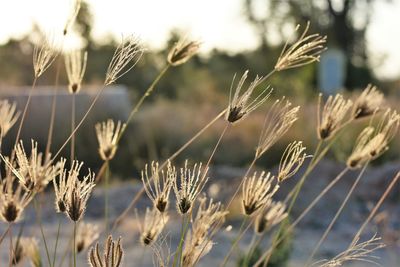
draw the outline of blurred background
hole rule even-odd
[[[229,185],[230,179],[238,179],[253,157],[265,114],[272,102],[284,96],[301,108],[299,122],[256,164],[259,169],[275,170],[284,149],[292,140],[302,140],[311,154],[318,141],[316,131],[318,93],[322,92],[325,96],[339,92],[352,99],[371,82],[386,94],[387,105],[398,109],[400,105],[400,1],[396,0],[182,0],[111,1],[84,0],[71,33],[65,41],[65,50],[80,48],[88,50],[88,62],[83,88],[77,98],[77,120],[81,118],[102,85],[107,67],[121,36],[132,34],[139,36],[147,50],[133,70],[119,80],[117,84],[107,88],[94,109],[77,134],[76,157],[96,171],[102,163],[97,151],[94,124],[109,118],[125,120],[133,106],[165,65],[168,52],[176,41],[185,36],[202,42],[201,52],[185,64],[171,69],[158,84],[155,93],[148,98],[131,124],[111,165],[114,181],[132,181],[148,161],[167,158],[228,105],[229,90],[234,74],[241,76],[245,70],[250,70],[250,79],[267,73],[272,70],[286,40],[291,37],[297,24],[301,25],[300,33],[310,20],[310,33],[320,33],[328,36],[327,49],[323,54],[319,63],[274,74],[268,81],[274,90],[270,100],[245,120],[227,133],[213,160],[212,177],[220,184],[210,187],[209,192],[223,199],[231,191],[223,192],[221,185]],[[73,0],[15,0],[11,1],[1,0],[0,8],[0,97],[15,100],[21,110],[24,106],[33,77],[32,56],[33,46],[45,34],[60,35],[73,6]],[[334,230],[334,237],[322,253],[327,258],[342,250],[342,245],[356,229],[400,166],[400,139],[397,134],[390,146],[390,150],[372,164],[366,175],[365,181]],[[22,136],[27,145],[32,138],[38,141],[43,151],[46,143],[56,74],[56,63],[38,80]],[[309,180],[295,214],[302,210],[342,168],[358,134],[369,121],[363,121],[346,131]],[[330,204],[340,201],[356,175],[350,173],[331,196],[322,201],[306,220],[296,242],[292,266],[298,266],[295,260],[304,259],[318,236],[314,233],[324,230],[336,208]],[[398,202],[400,193],[398,189],[376,221],[373,229],[381,234],[393,253],[383,254],[384,266],[399,266],[398,252],[400,216],[390,218],[390,214],[400,214]],[[62,60],[59,56],[62,65],[57,98],[56,126],[52,150],[57,151],[70,133],[71,98],[66,87],[68,83]],[[225,124],[221,119],[177,158],[177,164],[187,158],[206,161]],[[136,189],[120,187],[113,190],[112,216],[119,215]],[[10,151],[16,131],[15,127],[4,141],[3,148],[6,154]],[[102,209],[88,209],[88,218],[102,218]],[[102,191],[97,190],[88,206],[103,199]],[[291,184],[282,190],[279,197],[284,198]],[[68,146],[62,154],[69,157]]]
[[[88,66],[84,81],[85,85],[78,99],[78,117],[84,113],[102,82],[109,61],[121,35],[135,34],[142,39],[147,51],[133,71],[119,80],[119,85],[107,89],[96,110],[78,133],[77,156],[95,169],[101,162],[96,153],[97,144],[94,135],[94,122],[108,118],[125,119],[132,105],[146,89],[166,63],[166,56],[173,43],[183,36],[202,41],[201,53],[186,64],[173,69],[161,80],[155,93],[145,104],[131,126],[118,155],[114,172],[123,176],[136,174],[149,159],[165,158],[178,148],[227,104],[230,85],[234,74],[241,75],[245,70],[250,69],[250,76],[264,75],[272,69],[286,39],[292,36],[295,26],[299,24],[305,27],[307,21],[311,22],[310,32],[317,32],[328,36],[328,49],[323,55],[320,63],[279,73],[270,79],[271,86],[275,89],[271,102],[282,95],[301,107],[304,115],[285,139],[273,148],[274,152],[281,151],[289,141],[295,139],[302,140],[311,148],[315,145],[316,103],[315,99],[320,91],[327,95],[341,91],[349,95],[364,88],[369,83],[376,84],[388,97],[390,105],[397,106],[400,95],[400,35],[396,34],[396,29],[400,24],[400,1],[346,0],[268,1],[264,0],[184,1],[180,0],[162,1],[150,0],[145,2],[118,0],[112,2],[85,0],[72,31],[66,40],[64,49],[83,48],[88,51]],[[32,46],[44,34],[54,34],[56,42],[73,7],[73,1],[61,1],[41,0],[36,1],[17,0],[2,1],[0,23],[5,26],[0,29],[0,91],[3,97],[16,98],[20,104],[24,104],[27,96],[27,90],[33,79],[32,62]],[[218,164],[243,165],[252,157],[261,125],[260,118],[265,112],[261,109],[240,126],[234,129],[227,137],[215,159]],[[28,126],[22,136],[25,140],[33,138],[44,144],[46,139],[56,70],[53,66],[39,82],[28,118]],[[65,139],[69,131],[70,97],[63,86],[58,100],[57,129],[53,147],[59,147]],[[202,137],[182,157],[201,159],[207,156],[223,126],[222,122]],[[351,149],[351,142],[360,129],[353,129],[340,143],[330,156],[342,160]],[[390,152],[384,156],[390,159],[398,158],[400,145],[397,139]],[[264,163],[270,167],[279,160],[280,153],[271,153]],[[61,69],[60,84],[67,84],[66,73]],[[4,146],[10,150],[10,143]]]

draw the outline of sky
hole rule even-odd
[[[257,39],[254,30],[246,21],[243,15],[242,0],[119,0],[88,0],[94,14],[94,36],[98,41],[111,34],[115,36],[134,34],[139,36],[149,48],[159,48],[163,46],[171,29],[180,29],[194,38],[201,40],[203,44],[202,50],[204,54],[212,48],[217,48],[235,52],[253,48],[257,46]],[[400,78],[400,0],[387,1],[377,0],[373,6],[371,24],[367,34],[368,47],[376,75],[383,79],[391,79]],[[72,0],[0,0],[0,43],[4,43],[11,37],[17,38],[22,36],[31,29],[33,23],[36,23],[47,32],[60,31],[63,27],[72,5]],[[73,37],[69,45],[73,46],[75,43]]]

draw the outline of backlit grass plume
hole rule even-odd
[[[165,213],[160,213],[154,206],[152,209],[148,208],[146,209],[146,213],[145,213],[143,225],[140,226],[140,231],[141,233],[140,237],[140,241],[144,246],[148,246],[153,244],[161,233],[169,219],[169,216]]]
[[[288,216],[288,215],[285,210],[286,210],[286,206],[284,203],[280,202],[275,202],[271,200],[265,205],[262,212],[257,216],[255,223],[255,231],[257,234],[261,234],[268,231],[274,226],[278,224],[284,219]]]
[[[16,108],[16,104],[12,103],[7,100],[0,100],[0,138],[2,139],[8,132],[16,122],[18,120],[20,113]]]
[[[133,68],[140,59],[142,55],[144,50],[141,46],[139,38],[136,38],[132,36],[127,37],[122,39],[120,44],[115,51],[107,70],[105,79],[104,84],[106,86],[111,84],[128,72]]]
[[[54,44],[52,40],[52,37],[47,37],[43,39],[42,39],[39,45],[38,45],[34,47],[33,56],[33,62],[34,72],[35,78],[39,78],[50,66],[58,55],[58,52],[54,46]]]
[[[77,233],[76,238],[77,236],[76,247],[76,252],[79,253],[89,248],[95,240],[96,241],[99,237],[100,232],[97,225],[90,223],[81,222],[78,226],[77,229]]]
[[[388,148],[388,144],[395,136],[399,127],[400,121],[400,115],[395,111],[388,109],[384,114],[377,127],[376,128],[369,126],[364,129],[357,138],[356,143],[352,152],[347,161],[347,166],[350,168],[358,168],[362,166],[365,162],[375,159],[385,152]]]
[[[252,215],[270,201],[272,197],[279,188],[279,186],[276,182],[275,177],[270,174],[263,171],[259,176],[256,171],[251,177],[245,176],[242,191],[242,201],[243,211],[245,215],[250,216]]]
[[[292,68],[300,67],[311,63],[320,60],[320,54],[325,50],[326,36],[320,36],[319,34],[315,34],[307,35],[310,23],[308,22],[304,31],[296,41],[291,45],[289,45],[289,39],[287,40],[275,66],[275,70],[279,71]],[[301,25],[297,25],[295,31],[297,32]]]
[[[173,66],[177,66],[185,63],[193,56],[197,53],[200,47],[200,42],[196,41],[188,41],[184,38],[183,38],[175,44],[168,54],[167,59],[168,63]]]
[[[382,107],[384,100],[384,95],[378,90],[376,86],[369,84],[364,90],[357,98],[354,103],[352,111],[352,117],[355,119],[360,119],[365,117],[370,116],[375,113],[382,108]]]
[[[281,100],[277,100],[272,106],[266,115],[263,128],[261,132],[258,145],[256,149],[256,158],[259,158],[271,147],[288,131],[293,124],[298,118],[298,112],[300,108],[299,106],[293,108],[292,105],[289,101],[285,101],[284,98]]]
[[[173,186],[175,192],[177,209],[180,214],[185,214],[191,210],[194,202],[208,180],[207,173],[209,168],[202,168],[202,163],[194,164],[193,168],[188,168],[188,162],[186,159],[184,167],[180,169],[180,175],[179,184],[177,179],[176,179]]]
[[[251,99],[253,93],[262,80],[262,77],[257,76],[250,84],[240,96],[240,94],[248,75],[248,70],[243,75],[236,86],[235,92],[232,97],[232,90],[235,77],[233,79],[232,84],[230,89],[229,104],[225,117],[227,121],[233,124],[240,121],[266,101],[270,95],[272,91],[268,87],[264,89],[255,97]]]
[[[281,158],[279,165],[278,173],[277,178],[280,183],[287,179],[295,175],[302,165],[307,155],[304,151],[306,149],[301,141],[294,141],[287,146]]]
[[[346,251],[342,252],[330,260],[322,260],[312,264],[312,267],[332,267],[345,266],[345,264],[349,262],[353,262],[372,263],[378,265],[375,261],[379,258],[370,254],[374,253],[373,252],[386,246],[381,242],[381,238],[377,238],[375,234],[372,238],[362,243],[356,242],[349,247]]]
[[[69,91],[71,94],[75,94],[79,92],[81,88],[81,84],[86,70],[87,60],[87,52],[83,52],[79,50],[75,50],[66,54],[64,58],[65,60],[65,66],[68,79],[69,83],[68,87]]]
[[[345,100],[342,95],[338,94],[334,96],[329,96],[323,107],[321,112],[321,100],[322,96],[320,93],[318,104],[318,127],[317,125],[318,135],[319,139],[324,140],[331,138],[340,128],[344,119],[348,113],[349,110],[353,104],[351,100]]]
[[[121,237],[117,241],[113,241],[111,234],[105,243],[103,253],[100,249],[98,243],[93,247],[91,249],[88,257],[89,263],[91,267],[122,267],[122,263],[124,252],[121,243]]]
[[[0,181],[0,217],[4,222],[12,223],[18,221],[21,217],[23,212],[26,207],[31,201],[33,197],[32,191],[28,190],[18,182],[16,176],[15,177],[11,171],[8,176],[4,178]]]
[[[99,145],[99,152],[100,156],[104,161],[108,161],[112,159],[115,155],[117,149],[118,141],[119,136],[121,132],[121,122],[119,121],[115,124],[113,120],[109,119],[105,122],[97,123],[95,126],[96,134]]]
[[[166,173],[164,170],[160,170],[158,162],[153,161],[149,167],[146,163],[145,169],[141,175],[143,184],[145,189],[148,196],[152,201],[154,206],[159,212],[163,212],[167,210],[169,199],[169,195],[174,182],[176,181],[177,175],[175,167],[168,161]]]

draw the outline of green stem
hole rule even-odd
[[[109,161],[106,161],[106,165],[105,182],[105,219],[105,231],[108,236],[109,230],[108,226],[109,216],[109,180],[110,172]]]
[[[173,264],[172,266],[175,267],[178,263],[178,258],[180,263],[181,260],[181,257],[182,249],[184,241],[185,235],[186,230],[189,223],[189,218],[190,217],[186,218],[187,215],[183,215],[182,218],[180,236],[180,241],[175,254]]]
[[[73,237],[73,253],[74,267],[78,266],[76,264],[76,221],[74,221]]]
[[[61,221],[61,217],[59,214],[58,223],[57,234],[55,244],[53,257],[53,261],[52,266],[55,267],[55,263],[57,251],[59,237],[60,231]]]
[[[41,213],[38,207],[38,204],[36,198],[33,199],[34,205],[34,206],[37,216],[37,222],[40,228],[41,233],[42,237],[45,247],[46,254],[49,266],[51,266],[51,263],[50,256],[48,248],[47,243],[45,236],[44,231],[42,226]]]
[[[237,235],[233,241],[231,245],[230,249],[224,259],[221,265],[219,266],[223,267],[226,266],[228,259],[229,261],[230,256],[234,250],[235,250],[237,245],[241,238],[244,232],[244,229],[243,229],[248,219],[248,216],[246,216],[242,222],[241,226],[240,227]]]
[[[258,245],[261,239],[261,236],[260,236],[257,238],[256,234],[253,234],[253,236],[246,254],[245,255],[242,266],[245,267],[247,267],[252,256],[253,252]]]
[[[135,106],[130,113],[127,120],[120,133],[117,140],[117,144],[119,142],[125,132],[128,125],[131,121],[135,114],[136,114],[146,98],[151,95],[151,94],[155,88],[155,87],[170,67],[170,66],[171,65],[167,64],[158,75],[154,81],[151,84],[139,100]]]

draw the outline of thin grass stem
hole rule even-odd
[[[61,225],[61,216],[57,216],[59,217],[58,220],[58,225],[56,239],[55,244],[53,257],[53,261],[51,266],[55,267],[56,256],[57,252],[59,237]]]

